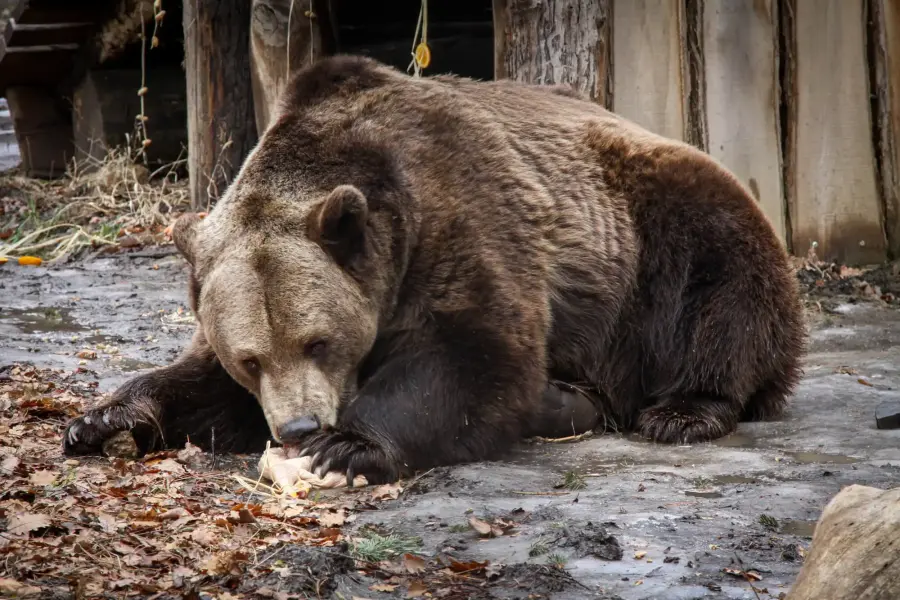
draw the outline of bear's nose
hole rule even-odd
[[[302,416],[278,428],[279,439],[283,442],[288,442],[297,441],[305,435],[314,432],[320,428],[320,423],[318,417],[312,416]]]

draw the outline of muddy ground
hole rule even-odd
[[[301,597],[380,598],[428,595],[433,597],[682,599],[705,598],[777,598],[788,590],[800,567],[822,507],[841,487],[855,482],[888,489],[900,484],[900,430],[876,430],[874,413],[880,402],[900,402],[900,311],[896,310],[896,272],[882,273],[876,290],[852,275],[845,279],[810,272],[800,277],[809,290],[812,336],[805,377],[784,421],[741,425],[737,433],[716,443],[676,447],[654,445],[629,436],[607,435],[577,442],[524,445],[505,461],[435,470],[410,483],[398,498],[369,503],[365,491],[325,493],[327,501],[354,503],[341,535],[349,538],[369,528],[418,541],[414,553],[427,563],[427,572],[451,564],[429,580],[415,564],[397,576],[385,562],[381,568],[353,563],[343,542],[313,549],[292,545],[271,546],[283,568],[245,571],[239,581],[215,589],[222,579],[194,578],[198,586],[162,586],[155,597]],[[191,336],[183,261],[164,247],[51,268],[26,268],[10,264],[0,269],[0,376],[15,362],[41,368],[88,369],[103,393],[143,370],[170,362]],[[36,568],[17,570],[0,562],[0,576],[40,587],[51,581]],[[499,523],[504,535],[483,538],[468,524],[471,517]],[[71,579],[56,581],[52,597],[79,597]],[[254,456],[245,461],[221,463],[253,475]],[[129,586],[102,591],[104,597],[121,597]],[[62,462],[64,457],[52,455],[41,460]],[[160,579],[178,578],[174,572],[160,574]],[[47,431],[58,433],[62,418]]]

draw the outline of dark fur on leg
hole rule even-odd
[[[806,333],[796,280],[785,250],[757,204],[737,180],[704,155],[687,148],[659,148],[637,153],[630,144],[604,136],[590,139],[608,178],[609,189],[625,194],[641,250],[635,290],[622,315],[608,352],[595,357],[596,372],[584,375],[608,395],[625,428],[634,428],[658,441],[696,441],[723,436],[733,430],[740,419],[777,418],[800,378]],[[573,311],[569,304],[557,304],[556,311]],[[579,314],[566,315],[575,323]]]
[[[499,334],[488,329],[483,323],[491,321],[474,314],[433,315],[431,333],[417,333],[415,344],[408,345],[406,339],[396,339],[386,344],[383,362],[372,366],[371,374],[342,412],[336,429],[320,432],[301,443],[303,454],[315,456],[312,469],[323,474],[329,471],[346,472],[349,484],[356,475],[365,475],[370,483],[390,482],[405,474],[432,467],[494,458],[510,448],[522,436],[528,421],[537,410],[544,384],[542,368],[522,368],[541,354],[530,348],[513,349]]]
[[[68,455],[99,454],[104,442],[121,431],[130,431],[142,453],[169,448],[182,448],[187,440],[203,449],[210,449],[215,429],[215,450],[223,452],[243,452],[260,450],[270,435],[262,412],[255,398],[228,375],[201,337],[175,364],[134,378],[119,388],[110,399],[69,423],[63,437],[64,452]]]
[[[529,437],[559,438],[578,435],[591,431],[601,423],[600,400],[593,391],[557,380],[553,380],[548,383],[543,394],[541,409],[529,424],[524,436]]]

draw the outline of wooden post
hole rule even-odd
[[[782,0],[792,7],[796,57],[791,89],[787,93],[790,133],[785,157],[792,171],[787,181],[794,254],[803,255],[816,241],[818,257],[853,264],[875,264],[885,260],[886,254],[883,208],[877,183],[866,45],[867,29],[865,0]]]
[[[872,91],[876,101],[876,150],[878,154],[881,193],[885,209],[885,228],[889,252],[893,259],[900,259],[900,0],[871,0],[870,33],[871,56],[874,61]]]
[[[778,22],[777,0],[721,0],[704,3],[703,28],[706,124],[709,153],[734,172],[750,190],[757,200],[781,239],[786,241],[785,204],[783,188],[779,116]]]
[[[73,155],[71,109],[61,95],[51,88],[24,86],[11,86],[5,90],[24,170],[29,177],[51,178],[63,176]]]
[[[688,121],[688,97],[690,87],[683,61],[683,32],[686,27],[686,3],[676,0],[616,0],[613,10],[613,72],[614,76],[612,109],[617,113],[660,135],[686,141],[691,137]]]
[[[549,84],[568,84],[601,104],[608,106],[611,81],[610,65],[611,33],[611,0],[547,0],[540,2],[529,0],[493,0],[495,48],[495,79],[506,78],[528,83]]]
[[[334,48],[329,5],[328,1],[298,0],[253,0],[250,40],[253,95],[257,131],[261,135],[269,124],[273,108],[291,73],[309,64],[324,54],[330,54]]]
[[[205,209],[223,195],[232,178],[257,140],[252,94],[250,59],[250,35],[251,3],[247,1],[184,0],[183,9],[188,115],[188,159],[192,204],[195,210]]]

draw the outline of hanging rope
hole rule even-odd
[[[412,50],[412,60],[407,70],[408,72],[412,71],[415,77],[421,77],[421,71],[429,66],[431,58],[431,52],[427,44],[428,12],[428,0],[422,0],[417,26],[414,36]]]

